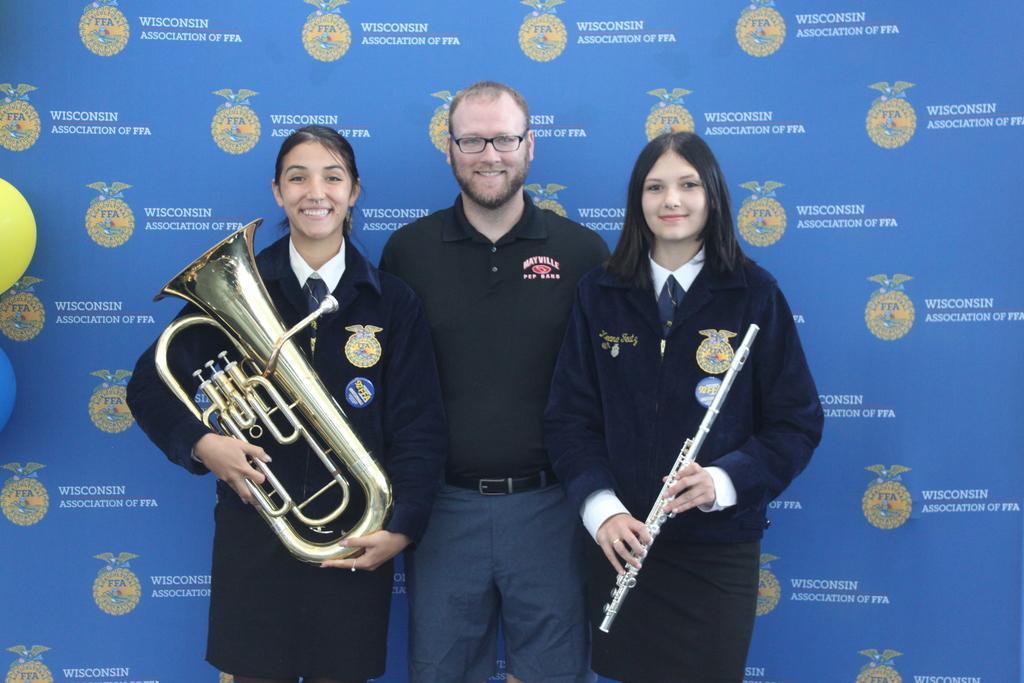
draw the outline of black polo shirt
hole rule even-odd
[[[495,244],[477,230],[466,220],[461,194],[453,207],[433,213],[397,230],[384,247],[380,268],[405,280],[423,301],[433,339],[450,433],[449,472],[466,477],[495,478],[527,476],[550,466],[544,446],[542,420],[554,367],[578,281],[590,270],[605,261],[610,253],[603,239],[594,232],[551,211],[538,209],[524,192],[526,206],[521,220]]]

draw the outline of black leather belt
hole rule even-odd
[[[477,491],[483,495],[507,495],[546,487],[558,481],[552,470],[544,470],[535,474],[522,477],[498,478],[485,478],[481,479],[465,477],[447,472],[445,478],[446,483],[461,488]]]

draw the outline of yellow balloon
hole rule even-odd
[[[34,216],[28,203],[18,190],[5,180],[0,179],[0,292],[7,290],[21,278],[30,263],[36,244],[36,226]]]

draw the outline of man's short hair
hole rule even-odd
[[[528,128],[530,122],[529,107],[526,101],[518,91],[506,85],[490,81],[479,81],[457,92],[449,105],[449,134],[453,136],[452,125],[452,120],[457,107],[466,99],[480,98],[490,101],[498,100],[503,94],[509,95],[523,112]]]

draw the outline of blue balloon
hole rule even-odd
[[[16,382],[14,370],[7,356],[1,348],[0,351],[0,431],[2,431],[8,420],[12,412],[14,404],[16,391]]]

